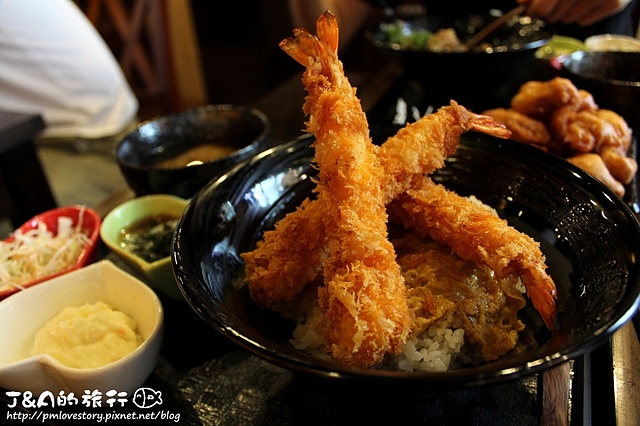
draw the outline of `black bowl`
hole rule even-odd
[[[251,352],[281,366],[316,377],[337,380],[343,383],[390,386],[397,385],[397,390],[430,391],[500,382],[539,372],[592,350],[632,317],[638,308],[640,289],[640,226],[627,206],[601,183],[562,159],[525,144],[470,133],[463,136],[458,152],[447,160],[447,166],[434,174],[434,179],[464,196],[472,194],[493,207],[515,227],[539,241],[558,289],[557,328],[551,335],[542,324],[536,311],[528,305],[520,314],[539,344],[537,349],[483,365],[445,373],[403,372],[349,368],[308,356],[288,345],[294,325],[268,310],[256,307],[243,283],[245,266],[239,254],[253,249],[263,233],[312,193],[314,169],[308,166],[313,154],[308,137],[265,151],[204,188],[192,199],[179,222],[173,244],[173,268],[180,287],[187,301],[206,323]]]
[[[266,116],[260,111],[244,106],[224,105],[209,105],[156,118],[142,123],[119,142],[114,149],[114,156],[127,183],[137,196],[159,193],[171,194],[184,198],[190,198],[209,181],[221,175],[235,165],[266,149],[271,126]],[[212,145],[223,149],[229,154],[197,165],[160,165],[162,161],[173,158],[190,149],[205,145]]]
[[[453,99],[466,106],[477,110],[495,107],[497,103],[507,103],[522,82],[528,78],[529,67],[533,66],[537,49],[547,43],[554,31],[543,21],[525,16],[516,16],[504,24],[484,41],[490,48],[479,48],[466,52],[435,52],[424,49],[409,48],[389,40],[389,33],[385,29],[389,22],[381,22],[365,33],[372,44],[382,50],[389,60],[399,66],[406,77],[423,85],[426,93],[432,100],[435,107],[447,104]],[[435,16],[415,17],[405,20],[403,32],[409,34],[424,30],[434,32],[443,28],[454,28],[459,39],[464,43],[495,17],[487,13],[458,16]]]
[[[640,52],[598,52],[578,51],[573,53],[562,61],[562,69],[563,75],[571,80],[578,88],[586,90],[592,94],[597,104],[602,108],[613,110],[621,115],[634,127],[640,126]]]

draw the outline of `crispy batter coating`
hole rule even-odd
[[[396,261],[393,247],[387,236],[387,217],[381,181],[383,172],[370,139],[367,119],[337,56],[338,28],[335,16],[327,12],[317,20],[317,38],[302,31],[280,44],[283,50],[307,66],[302,80],[308,93],[303,109],[309,116],[307,131],[314,134],[315,161],[319,170],[316,190],[322,211],[321,217],[325,232],[324,243],[327,249],[323,271],[324,285],[318,292],[320,306],[326,318],[325,339],[333,358],[346,365],[368,366],[381,362],[388,353],[397,353],[402,349],[412,322],[405,294],[404,278]]]
[[[267,232],[254,251],[243,254],[250,291],[256,303],[265,306],[293,300],[304,288],[305,284],[320,276],[324,284],[318,287],[318,301],[327,323],[322,334],[333,359],[350,366],[365,367],[379,363],[386,355],[399,352],[406,341],[413,318],[408,306],[406,290],[393,247],[387,236],[387,204],[422,181],[425,175],[443,166],[445,157],[454,153],[461,134],[472,129],[507,138],[512,133],[490,117],[471,113],[455,102],[403,129],[379,147],[372,144],[365,114],[337,56],[338,29],[335,17],[328,11],[317,20],[317,37],[302,29],[294,29],[294,36],[281,41],[281,48],[306,68],[302,78],[307,94],[303,110],[308,116],[307,131],[314,134],[315,163],[319,171],[315,190],[317,197],[283,218],[272,231]],[[542,316],[553,315],[546,306]],[[535,274],[523,267],[523,274]]]
[[[522,129],[517,126],[526,122],[521,116],[517,122],[512,113],[517,113],[543,124],[550,136],[547,150],[568,159],[602,181],[620,197],[625,195],[624,185],[631,182],[638,168],[636,160],[627,156],[632,140],[632,132],[623,117],[613,111],[599,108],[589,92],[576,88],[570,80],[557,77],[547,81],[532,81],[523,84],[512,100],[510,110],[497,109],[484,112],[489,115],[506,124],[513,133],[513,139],[539,146],[532,132],[526,132],[529,128]],[[599,155],[600,159],[590,156],[581,156],[587,153]]]
[[[425,178],[421,184],[401,195],[388,206],[389,213],[393,221],[423,236],[429,236],[439,243],[447,245],[459,256],[463,259],[486,265],[493,269],[498,277],[505,277],[511,274],[520,275],[526,288],[529,297],[540,314],[548,329],[554,329],[556,288],[554,282],[546,272],[545,258],[539,247],[538,243],[528,236],[507,225],[505,221],[483,207]]]
[[[543,147],[547,145],[550,139],[550,135],[544,123],[512,109],[502,108],[495,108],[483,112],[483,114],[493,117],[497,121],[504,124],[512,133],[511,139],[521,142]]]
[[[567,158],[568,161],[584,170],[602,182],[617,195],[621,197],[624,195],[625,191],[624,186],[614,178],[604,162],[602,157],[600,155],[593,153],[583,153]]]

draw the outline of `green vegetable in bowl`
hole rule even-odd
[[[398,45],[402,49],[421,49],[428,50],[428,41],[434,35],[431,31],[424,29],[412,29],[404,22],[399,20],[393,22],[383,23],[380,28],[385,35],[386,39],[389,43]]]

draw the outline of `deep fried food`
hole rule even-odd
[[[392,220],[423,236],[429,236],[439,243],[447,245],[459,256],[463,259],[489,266],[499,278],[514,274],[521,277],[534,306],[541,316],[548,329],[554,329],[556,288],[554,282],[546,272],[545,258],[536,241],[511,227],[504,221],[485,208],[435,183],[428,178],[424,178],[421,184],[401,195],[389,205],[388,210]]]
[[[294,59],[306,67],[302,80],[308,93],[302,110],[308,115],[307,131],[314,134],[314,161],[319,171],[316,180],[316,200],[306,200],[299,209],[285,216],[273,231],[269,231],[253,252],[243,253],[251,295],[257,303],[266,306],[293,300],[315,278],[323,279],[317,290],[318,301],[323,318],[322,335],[332,358],[345,365],[364,367],[379,363],[389,354],[397,353],[403,348],[413,322],[413,314],[409,309],[404,280],[387,234],[387,204],[424,180],[426,175],[443,166],[445,157],[455,152],[461,134],[472,129],[507,138],[511,133],[506,127],[487,116],[474,114],[454,102],[402,130],[379,147],[371,143],[366,116],[337,56],[338,28],[335,17],[328,11],[317,20],[317,37],[302,29],[294,29],[294,36],[282,41],[280,47]],[[554,307],[542,306],[540,292],[536,287],[531,290],[547,324]],[[526,275],[537,273],[531,265],[523,263],[521,272]],[[281,255],[288,259],[275,259]]]
[[[577,111],[570,107],[562,107],[553,112],[550,123],[551,132],[557,140],[568,145],[573,151],[585,153],[594,151],[598,153],[603,145],[612,145],[616,137],[616,131],[612,124],[607,121],[600,118],[596,111]]]
[[[599,119],[604,120],[612,126],[614,133],[614,137],[603,141],[601,146],[603,150],[606,147],[614,148],[619,154],[626,155],[631,145],[632,139],[632,132],[625,119],[616,112],[606,109],[599,109],[595,112]]]
[[[303,110],[309,115],[307,131],[314,134],[315,161],[319,170],[317,183],[318,201],[321,205],[327,251],[323,272],[325,285],[318,290],[319,303],[326,320],[324,336],[333,358],[347,365],[368,366],[378,363],[389,353],[397,353],[402,349],[412,322],[405,294],[404,279],[396,261],[393,247],[387,236],[387,216],[381,182],[383,172],[370,139],[366,117],[337,56],[338,28],[335,16],[327,12],[317,20],[317,38],[302,30],[280,44],[282,49],[307,67],[302,79],[308,93]]]
[[[320,203],[306,199],[296,211],[289,214],[275,224],[275,229],[265,232],[262,240],[258,242],[255,249],[241,254],[244,261],[247,280],[251,283],[250,288],[252,298],[259,305],[268,307],[276,303],[291,301],[311,282],[321,273],[324,263],[322,259],[324,252],[324,225],[322,221],[323,210]]]
[[[306,284],[312,281],[321,270],[320,262],[324,254],[322,211],[317,205],[321,201],[315,200],[305,204],[298,210],[287,215],[279,221],[274,230],[268,231],[253,251],[241,254],[246,264],[246,272],[254,301],[263,306],[270,306],[276,303],[293,300]],[[461,135],[466,131],[473,130],[504,138],[509,137],[510,133],[504,126],[488,117],[472,113],[452,100],[450,106],[441,107],[436,113],[428,115],[413,123],[409,124],[382,144],[377,151],[384,177],[380,183],[383,188],[385,204],[389,203],[394,197],[410,188],[414,178],[431,173],[444,165],[444,159],[455,152]],[[295,270],[295,264],[303,265],[299,270]]]
[[[638,170],[638,165],[635,159],[619,153],[619,151],[613,147],[604,147],[599,154],[612,177],[623,184],[630,184]]]
[[[512,109],[506,111],[516,111],[532,119],[538,120],[545,126],[550,136],[547,150],[568,159],[575,157],[572,163],[583,165],[590,174],[598,177],[619,196],[623,197],[625,193],[624,184],[629,184],[637,172],[638,166],[635,159],[628,157],[628,153],[632,140],[632,132],[623,117],[613,111],[599,108],[589,92],[576,88],[570,80],[557,77],[547,81],[533,81],[523,84],[518,92],[512,99]],[[514,118],[502,109],[485,111],[506,124],[514,134],[513,139],[537,145],[534,138],[521,137],[516,123],[509,124],[506,120]],[[592,153],[599,155],[600,159],[590,156],[583,157],[578,154]],[[506,116],[499,119],[498,115]]]
[[[593,176],[599,180],[612,190],[617,195],[621,197],[625,194],[625,187],[611,175],[611,173],[605,164],[602,157],[595,153],[583,153],[585,154],[580,154],[567,158],[567,160]]]
[[[511,139],[521,142],[535,145],[539,147],[543,147],[547,145],[550,139],[550,135],[545,124],[540,121],[525,115],[512,109],[502,108],[497,108],[483,111],[483,114],[493,117],[497,121],[504,124],[512,133]]]
[[[522,84],[518,92],[513,97],[511,101],[511,108],[527,116],[546,122],[553,111],[561,107],[570,105],[576,110],[583,109],[584,98],[570,80],[560,77],[556,77],[548,81],[530,81]]]

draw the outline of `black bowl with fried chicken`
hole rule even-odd
[[[473,196],[493,209],[513,227],[539,241],[551,276],[557,285],[557,304],[555,330],[549,331],[529,300],[517,314],[524,327],[519,348],[491,362],[465,364],[443,371],[404,371],[385,365],[368,368],[347,367],[296,348],[292,345],[295,324],[285,312],[259,307],[254,303],[246,283],[242,253],[252,250],[265,232],[287,213],[293,211],[308,197],[312,197],[314,169],[309,163],[313,158],[312,137],[303,137],[259,154],[206,186],[192,199],[180,220],[173,242],[173,268],[180,287],[187,301],[206,323],[248,351],[278,365],[308,376],[353,384],[392,386],[411,391],[432,391],[482,385],[521,378],[560,364],[593,350],[634,315],[640,303],[640,226],[629,208],[599,181],[562,159],[528,145],[474,133],[462,135],[457,153],[446,159],[446,166],[432,175],[432,180],[466,197]],[[375,130],[374,139],[384,140],[392,132]]]

